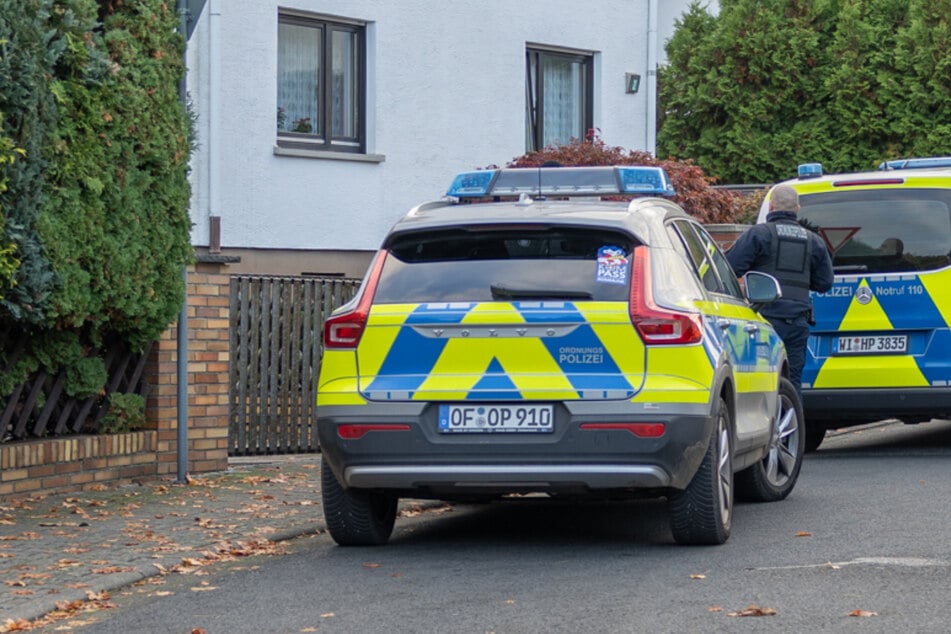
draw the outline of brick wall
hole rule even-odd
[[[178,474],[177,344],[178,324],[173,324],[154,346],[145,371],[146,382],[150,385],[146,403],[147,430],[127,434],[49,438],[0,445],[0,498],[16,494],[61,492],[85,489],[99,484]],[[198,473],[227,469],[228,459],[229,393],[229,277],[226,271],[227,258],[213,258],[210,262],[200,261],[189,268],[187,293],[188,339],[188,451],[187,472]]]
[[[229,278],[222,263],[200,262],[189,269],[187,310],[188,342],[188,472],[196,473],[220,470],[227,468],[228,448],[228,390],[230,354],[229,305]],[[177,449],[178,438],[177,383],[177,323],[164,334],[155,347],[146,372],[152,387],[146,403],[146,418],[158,433],[157,458],[159,475],[176,474],[178,462]]]
[[[154,431],[139,431],[125,434],[94,436],[74,436],[0,445],[0,497],[26,493],[81,490],[104,482],[132,480],[157,476],[156,450],[158,434]]]

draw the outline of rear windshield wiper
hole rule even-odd
[[[868,271],[868,266],[859,264],[854,264],[850,265],[838,265],[833,267],[835,273],[859,273]]]
[[[494,299],[584,299],[591,300],[593,296],[590,291],[561,289],[520,289],[512,288],[499,284],[492,284],[490,288]]]

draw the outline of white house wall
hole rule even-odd
[[[575,0],[485,0],[481,2],[366,0],[208,0],[187,47],[188,89],[197,118],[197,149],[192,162],[192,244],[209,245],[209,216],[221,217],[221,246],[228,248],[361,251],[375,250],[392,223],[416,203],[441,197],[455,172],[504,163],[525,152],[525,50],[527,42],[595,51],[594,124],[608,144],[644,150],[647,109],[647,91],[625,94],[625,72],[646,75],[648,6],[670,0],[610,0],[582,2]],[[278,6],[368,22],[368,155],[383,160],[367,161],[302,158],[275,154],[275,134]]]

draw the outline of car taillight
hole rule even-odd
[[[582,423],[579,427],[583,430],[615,430],[626,431],[638,437],[647,438],[657,438],[663,436],[665,432],[665,423]]]
[[[351,309],[332,316],[324,322],[323,337],[325,348],[343,349],[350,348],[356,348],[366,326],[373,298],[387,253],[385,250],[379,252],[374,260],[368,275],[360,291],[360,295]]]
[[[700,314],[684,312],[658,307],[653,299],[650,264],[650,252],[646,245],[634,248],[631,287],[629,302],[631,321],[646,344],[652,345],[690,344],[699,342],[702,337],[702,328]]]
[[[369,432],[394,431],[410,431],[410,424],[340,424],[337,429],[338,435],[341,439],[350,440],[356,440],[361,438]]]

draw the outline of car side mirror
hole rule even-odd
[[[782,291],[779,283],[777,279],[771,275],[756,271],[749,271],[744,276],[744,280],[745,294],[747,299],[753,306],[754,310],[759,310],[763,305],[774,301],[782,297]]]

